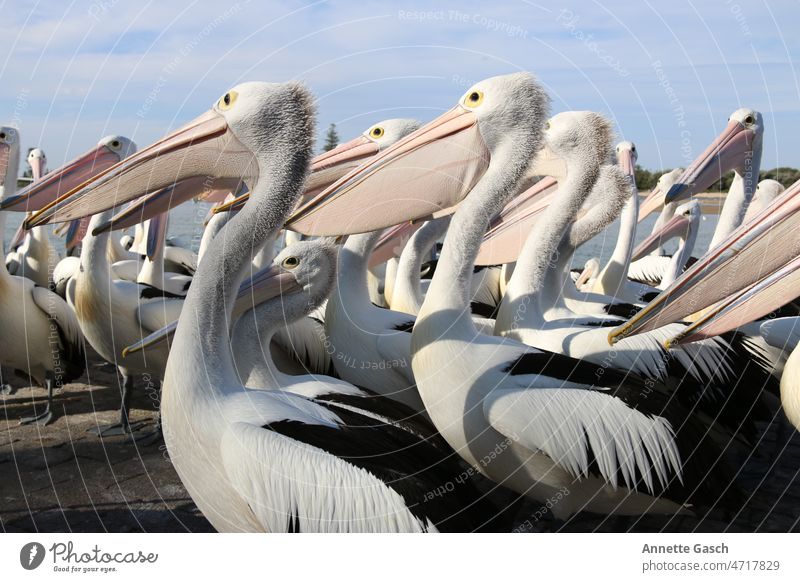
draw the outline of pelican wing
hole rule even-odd
[[[78,321],[74,312],[67,302],[54,292],[42,287],[34,286],[32,290],[32,298],[34,302],[50,319],[51,330],[54,321],[57,330],[61,346],[61,354],[59,359],[64,358],[59,363],[66,375],[61,380],[66,382],[75,379],[83,373],[85,366],[84,338]],[[50,349],[42,345],[42,349]]]
[[[759,330],[766,343],[773,347],[789,352],[793,351],[800,341],[800,317],[784,317],[766,321],[761,324]]]
[[[143,335],[148,335],[166,326],[175,321],[179,318],[183,304],[183,299],[164,299],[159,298],[140,302],[137,312],[137,316]]]
[[[661,487],[666,487],[674,475],[681,475],[681,461],[672,428],[667,420],[658,416],[646,415],[617,398],[596,390],[559,388],[499,388],[491,392],[483,403],[484,414],[491,425],[505,436],[531,450],[542,450],[556,462],[578,478],[588,476],[591,464],[595,463],[601,474],[612,486],[618,487],[620,475],[625,486],[633,489],[640,479],[651,493]]]

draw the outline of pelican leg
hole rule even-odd
[[[51,410],[53,397],[53,382],[52,375],[48,372],[46,376],[45,383],[48,391],[47,404],[43,413],[30,417],[25,417],[20,420],[20,424],[23,425],[35,423],[41,426],[45,426],[53,421],[53,414]]]
[[[149,446],[161,441],[163,438],[162,426],[160,410],[157,413],[154,426],[152,431],[146,433],[134,435],[130,438],[138,444],[144,446]],[[159,392],[160,390],[160,381],[159,383]]]
[[[120,412],[120,421],[114,424],[97,426],[87,430],[103,438],[113,436],[127,435],[141,427],[143,423],[139,422],[131,424],[129,420],[129,415],[130,403],[133,387],[133,377],[123,374],[122,377],[122,394]]]

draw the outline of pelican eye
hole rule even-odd
[[[544,127],[545,130],[549,130],[551,127],[551,125],[549,121],[547,121],[544,126]]]
[[[0,139],[6,140],[6,133],[4,132],[0,132]]]
[[[465,98],[464,103],[467,107],[474,108],[478,106],[482,103],[484,97],[484,93],[478,90],[471,91]]]
[[[382,127],[378,126],[372,128],[369,133],[370,137],[376,138],[380,138],[384,135],[385,131]]]
[[[230,109],[235,102],[239,94],[235,91],[229,91],[219,100],[218,105],[220,109],[225,110]]]
[[[115,140],[111,142],[111,146],[114,148],[119,148],[120,146],[121,145],[119,140]]]
[[[753,115],[747,115],[744,120],[744,123],[748,125],[753,124],[755,120]]]
[[[286,269],[293,269],[298,266],[300,262],[298,258],[294,256],[289,256],[282,261],[282,267]]]

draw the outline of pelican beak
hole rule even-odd
[[[364,136],[360,136],[319,155],[312,160],[310,171],[305,190],[297,202],[298,207],[306,203],[366,160],[378,153],[379,147],[375,142]],[[241,208],[249,198],[250,193],[246,192],[235,199],[212,209],[215,214]]]
[[[81,243],[87,232],[89,223],[92,217],[85,217],[83,218],[74,220],[69,222],[68,225],[65,238],[65,245],[67,250],[71,250],[79,244]]]
[[[676,215],[657,231],[652,233],[647,237],[634,249],[631,260],[635,261],[646,255],[659,246],[675,237],[686,237],[690,222],[689,217],[682,215]]]
[[[16,250],[23,241],[26,235],[26,231],[21,223],[16,230],[12,239],[9,246],[11,250]]]
[[[42,157],[35,157],[29,163],[31,167],[32,175],[32,179],[34,182],[40,180],[45,173],[45,166],[46,160]]]
[[[179,320],[175,320],[166,326],[150,334],[141,340],[135,343],[125,347],[122,351],[123,358],[135,353],[146,350],[161,343],[172,339],[177,328]]]
[[[450,214],[471,190],[489,166],[490,154],[478,128],[476,115],[462,106],[456,107],[387,148],[297,208],[287,222],[286,227],[307,235],[327,235],[352,234],[382,229],[407,221]]]
[[[629,149],[623,149],[617,156],[619,166],[622,171],[633,180],[635,181],[635,162],[636,162],[633,151]]]
[[[243,194],[227,199],[222,203],[215,206],[211,209],[212,215],[241,209],[250,197],[249,191],[245,191]]]
[[[147,226],[146,247],[146,255],[148,259],[152,261],[163,248],[166,238],[168,223],[168,216],[165,214],[159,214],[148,220]]]
[[[303,289],[293,274],[275,265],[272,265],[259,271],[240,286],[233,308],[231,321],[237,320],[242,314],[268,300]],[[177,328],[178,321],[176,320],[139,341],[124,348],[122,352],[123,357],[152,347],[172,338]]]
[[[208,187],[209,177],[196,176],[165,187],[157,191],[142,197],[117,214],[108,221],[96,227],[92,234],[96,236],[104,231],[125,229],[167,212],[171,209],[197,197],[205,198],[205,193],[210,192],[216,193],[220,192],[229,193],[238,186],[238,179],[232,178],[220,178],[213,180],[216,186],[213,190]]]
[[[372,268],[385,262],[394,257],[399,257],[404,247],[410,238],[422,225],[424,221],[408,221],[387,229],[383,234],[376,244],[369,258],[368,267]]]
[[[676,345],[702,340],[728,332],[762,317],[796,299],[798,286],[800,282],[800,255],[785,265],[755,284],[733,295],[704,313],[700,318],[689,326],[680,334],[666,341],[667,349]]]
[[[4,210],[25,212],[38,210],[57,199],[64,194],[83,184],[88,180],[111,167],[120,161],[120,156],[105,145],[100,145],[68,163],[59,169],[49,173],[40,180],[33,182],[15,195],[3,200],[0,204],[0,210]]]
[[[477,266],[503,264],[516,261],[531,231],[539,219],[540,215],[552,202],[556,195],[557,183],[555,178],[547,176],[510,201],[506,206],[496,217],[491,220],[487,231],[484,235],[482,244],[475,262]]]
[[[664,203],[664,193],[658,185],[653,189],[640,206],[638,218],[638,222],[642,222],[649,214],[660,209]]]
[[[727,172],[733,169],[743,167],[745,160],[753,156],[753,147],[756,134],[754,130],[747,128],[738,121],[730,121],[724,130],[708,147],[686,170],[669,190],[664,199],[664,203],[687,199],[692,195],[702,192],[718,180]]]
[[[794,259],[800,250],[785,241],[795,240],[800,224],[800,179],[791,186],[767,208],[747,223],[742,225],[717,246],[690,267],[671,285],[626,323],[610,331],[609,340],[612,344],[630,335],[648,331],[677,321],[717,303],[733,294],[756,283],[765,276],[774,272]]]
[[[64,221],[100,212],[123,204],[148,192],[156,191],[186,179],[201,176],[208,178],[208,188],[215,188],[217,179],[233,178],[245,180],[258,178],[258,169],[253,153],[241,144],[229,129],[225,118],[214,110],[210,110],[181,128],[115,165],[83,185],[69,192],[41,210],[28,221],[29,227],[53,221]]]

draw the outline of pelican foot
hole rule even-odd
[[[54,418],[53,413],[48,409],[46,411],[38,415],[31,417],[25,417],[20,420],[20,425],[36,424],[40,426],[45,426],[52,422]]]
[[[155,430],[145,433],[131,435],[131,440],[135,442],[137,445],[146,446],[150,446],[163,440],[163,435],[160,425]]]
[[[95,434],[101,438],[116,436],[130,435],[144,425],[142,421],[128,424],[118,423],[93,427],[86,431]]]

